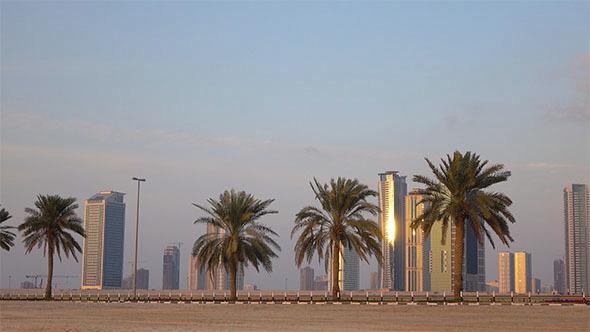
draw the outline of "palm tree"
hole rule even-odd
[[[200,269],[207,268],[211,276],[221,264],[230,275],[231,281],[231,291],[230,298],[233,302],[236,298],[236,280],[238,269],[246,267],[251,263],[258,272],[260,264],[267,272],[272,272],[272,265],[271,258],[278,257],[273,248],[280,251],[280,247],[270,236],[279,236],[271,229],[257,221],[263,216],[279,212],[267,209],[274,199],[261,201],[243,191],[237,192],[232,189],[230,192],[226,191],[219,196],[219,200],[207,199],[210,207],[206,207],[196,204],[192,204],[209,215],[198,218],[194,223],[204,223],[215,227],[217,232],[208,232],[197,239],[194,244],[192,255],[197,257]]]
[[[295,225],[291,233],[291,239],[298,231],[302,230],[295,247],[295,262],[299,268],[305,258],[309,264],[316,251],[320,262],[326,254],[326,273],[329,262],[328,257],[332,257],[332,298],[336,299],[340,291],[338,274],[340,253],[343,248],[354,249],[361,259],[368,263],[368,257],[375,255],[380,263],[382,254],[380,245],[381,233],[379,226],[372,220],[365,218],[364,213],[375,215],[379,212],[379,208],[366,200],[370,197],[377,196],[376,192],[361,183],[356,179],[352,180],[340,177],[336,181],[332,178],[329,184],[321,184],[315,179],[310,184],[316,199],[321,203],[321,209],[313,206],[306,206],[296,214]]]
[[[463,287],[463,273],[464,237],[466,225],[472,228],[478,241],[482,244],[483,233],[489,239],[491,246],[495,248],[490,229],[499,237],[501,242],[509,247],[509,241],[513,241],[509,231],[508,222],[514,223],[515,219],[508,208],[513,202],[508,196],[501,193],[485,190],[494,184],[506,181],[512,174],[508,171],[503,171],[505,165],[499,164],[488,166],[488,160],[482,161],[477,154],[470,152],[462,154],[457,150],[452,156],[448,155],[446,159],[441,159],[441,165],[437,168],[429,159],[425,158],[436,179],[418,175],[413,176],[413,181],[424,184],[427,188],[418,190],[418,194],[425,195],[420,203],[426,204],[423,213],[412,222],[411,227],[416,228],[421,227],[426,238],[429,234],[433,224],[442,221],[443,245],[446,240],[445,237],[450,221],[455,228],[454,248],[454,267],[453,286],[455,299],[459,297]]]
[[[0,226],[0,247],[8,252],[14,244],[15,234],[8,230],[9,229],[16,228],[12,226]],[[3,207],[0,211],[0,225],[6,221],[12,217]]]
[[[45,296],[46,299],[51,299],[52,293],[53,263],[54,254],[56,253],[61,262],[61,252],[63,252],[67,258],[71,254],[77,262],[76,251],[82,252],[81,247],[68,230],[85,237],[85,234],[81,219],[78,218],[74,210],[78,208],[75,197],[63,198],[57,195],[38,195],[35,204],[36,209],[26,207],[25,211],[28,215],[23,223],[19,225],[18,230],[23,232],[25,248],[27,254],[31,252],[34,247],[41,248],[42,245],[44,254],[47,254],[48,260],[48,275]]]

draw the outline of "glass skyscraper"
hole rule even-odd
[[[587,294],[590,289],[590,186],[582,184],[574,184],[567,186],[564,190],[564,215],[565,237],[565,288],[571,293],[582,293],[583,291]]]
[[[424,238],[422,228],[412,229],[410,224],[423,213],[424,204],[419,204],[423,197],[414,190],[406,198],[405,205],[406,205],[405,228],[405,239],[406,255],[405,264],[406,276],[405,291],[425,291],[424,273],[424,264],[425,260],[423,256],[424,250],[423,242]]]
[[[405,197],[407,194],[407,185],[405,176],[399,176],[397,171],[391,171],[379,174],[379,206],[381,211],[379,216],[382,235],[382,250],[383,260],[382,265],[378,267],[380,288],[383,289],[405,290],[405,255],[406,251],[405,238],[406,229],[405,224]]]
[[[499,268],[498,285],[498,292],[505,294],[514,291],[514,254],[510,252],[499,252],[498,255]]]
[[[339,283],[339,289],[342,291],[350,291],[359,290],[359,280],[360,258],[354,249],[354,248],[349,249],[347,246],[341,246],[339,258],[339,269],[338,273]],[[329,260],[328,281],[328,289],[332,290],[332,255],[330,254],[325,258]]]
[[[162,289],[179,289],[179,276],[180,254],[180,249],[176,246],[169,246],[165,248],[163,258],[163,280]]]
[[[104,191],[94,195],[85,202],[84,226],[86,234],[83,243],[82,280],[82,289],[110,289],[122,287],[123,258],[125,216],[125,204],[123,200],[125,194],[112,191]]]

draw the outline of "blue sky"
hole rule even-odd
[[[514,174],[510,182],[497,188],[515,199],[514,249],[532,251],[535,276],[552,283],[552,259],[563,255],[562,190],[568,183],[589,183],[589,4],[581,2],[376,2],[316,3],[100,2],[1,2],[0,98],[1,116],[1,204],[12,213],[14,225],[24,218],[23,207],[32,206],[36,193],[56,193],[75,196],[81,202],[105,188],[126,192],[128,205],[125,261],[131,258],[135,194],[131,176],[146,176],[141,251],[151,272],[151,288],[161,285],[161,252],[168,242],[183,241],[185,250],[203,230],[190,224],[199,214],[191,205],[231,188],[248,190],[261,198],[275,198],[279,214],[266,220],[280,232],[283,251],[272,275],[248,273],[245,280],[273,288],[283,288],[285,276],[292,276],[294,288],[299,277],[293,265],[292,242],[287,238],[297,209],[314,201],[307,183],[314,175],[325,181],[337,175],[355,177],[376,188],[378,172],[395,169],[408,176],[427,173],[423,157],[437,159],[457,149],[476,151],[491,162],[504,163]],[[0,285],[7,286],[8,274],[43,273],[46,265],[38,252],[24,257],[22,247],[1,255]],[[488,280],[497,278],[497,253],[488,250]],[[58,267],[71,274],[80,274],[80,266],[71,261]],[[362,287],[374,266],[363,266]]]

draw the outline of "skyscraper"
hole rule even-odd
[[[385,289],[405,290],[405,235],[406,231],[405,222],[405,198],[407,191],[406,176],[399,176],[397,171],[391,171],[383,173],[379,173],[379,204],[381,212],[379,216],[381,228],[383,236],[382,243],[382,250],[383,260],[382,265],[378,267],[380,288]]]
[[[416,189],[406,196],[405,204],[406,208],[405,221],[405,248],[406,252],[405,259],[406,281],[404,291],[425,291],[423,269],[423,254],[424,250],[423,243],[423,232],[421,228],[413,229],[410,227],[413,220],[414,220],[423,213],[424,204],[417,204],[422,200],[423,196],[418,194]]]
[[[211,290],[229,290],[231,287],[231,278],[229,272],[225,270],[224,266],[220,264],[214,271],[207,271],[206,284],[206,289]],[[207,224],[207,233],[216,238],[220,238],[224,237],[225,230],[217,227],[212,224]],[[240,265],[237,272],[236,279],[236,289],[239,290],[243,289],[244,285],[244,268]]]
[[[83,241],[82,284],[82,289],[106,289],[121,288],[122,284],[125,211],[125,204],[123,200],[125,194],[112,191],[104,191],[94,195],[85,202],[84,226],[86,235]]]
[[[542,289],[541,288],[541,280],[537,278],[532,278],[532,292],[535,293],[541,293]]]
[[[206,286],[206,269],[200,269],[199,266],[198,257],[189,254],[188,287],[189,290],[204,290]]]
[[[554,290],[555,290],[560,294],[564,294],[565,292],[565,272],[564,261],[560,259],[556,259],[555,261],[554,259]]]
[[[564,190],[564,213],[565,235],[565,277],[566,289],[571,293],[582,293],[583,291],[587,294],[590,289],[590,186],[581,184],[573,184],[568,186]]]
[[[526,252],[514,252],[514,293],[525,293],[532,292],[532,267],[531,254]]]
[[[509,293],[514,290],[514,254],[510,252],[498,252],[499,267],[499,271],[498,288],[499,293]]]
[[[345,246],[341,246],[340,252],[339,269],[338,275],[339,281],[339,287],[341,291],[353,291],[359,289],[359,268],[360,258],[353,248],[350,249]],[[331,254],[327,258],[330,262],[328,274],[328,288],[332,290],[332,273]]]
[[[177,246],[169,246],[165,248],[163,258],[163,280],[162,289],[179,289],[179,269],[180,251]]]
[[[451,225],[447,229],[445,245],[441,243],[443,232],[442,227],[442,223],[438,222],[432,226],[429,237],[424,240],[425,256],[427,260],[424,264],[424,280],[430,280],[430,284],[425,285],[424,290],[435,292],[449,292],[453,291],[453,284],[455,227]],[[483,237],[480,245],[471,226],[468,222],[465,228],[463,267],[463,290],[467,292],[485,291],[486,287],[485,278],[485,238]]]
[[[302,269],[300,269],[300,290],[313,290],[314,273],[314,269],[313,269],[308,266]]]

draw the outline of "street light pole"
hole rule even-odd
[[[137,191],[137,201],[136,222],[136,228],[135,249],[134,271],[133,276],[133,297],[136,298],[136,288],[137,274],[136,276],[137,270],[137,265],[138,243],[138,235],[139,213],[139,209],[140,187],[140,183],[145,181],[145,179],[134,177],[133,176],[132,180],[137,181],[138,188]]]

